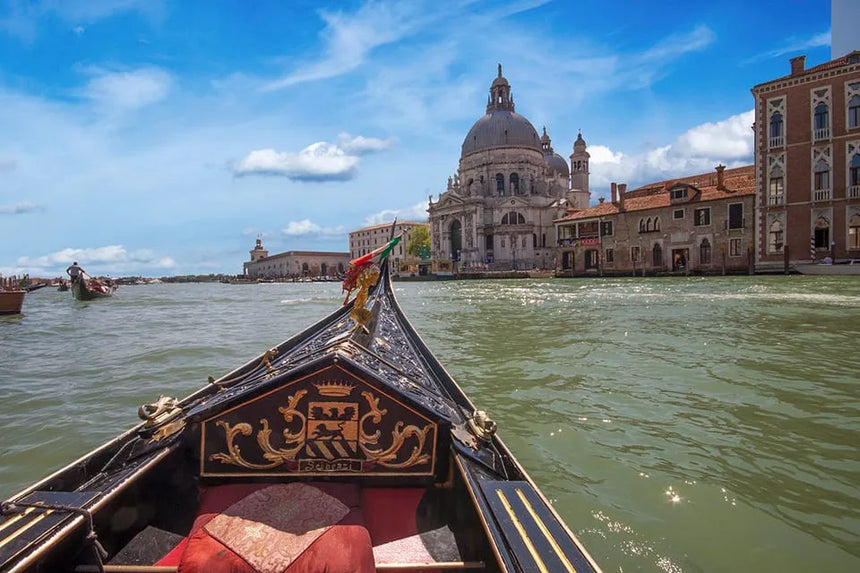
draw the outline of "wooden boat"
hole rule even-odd
[[[385,261],[347,276],[344,288],[358,287],[355,298],[327,317],[183,399],[163,398],[139,410],[144,422],[4,502],[0,528],[0,571],[210,571],[327,571],[392,571],[589,572],[601,570],[498,436],[492,419],[476,408],[419,337],[397,304]]]
[[[793,269],[801,274],[808,275],[855,276],[860,275],[860,260],[856,261],[852,259],[846,262],[832,263],[829,264],[821,262],[813,263],[797,263],[793,265]]]
[[[57,290],[61,292],[64,292],[69,290],[70,289],[69,284],[67,281],[64,280],[59,283]]]
[[[4,290],[0,287],[0,315],[20,314],[25,296],[26,292],[25,290]]]
[[[71,279],[71,290],[75,299],[85,301],[101,298],[105,298],[113,296],[116,290],[115,285],[110,285],[103,281],[85,276],[83,273]]]

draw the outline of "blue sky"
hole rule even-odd
[[[789,57],[806,53],[808,67],[830,60],[830,2],[785,0],[778,9],[761,2],[529,1],[326,1],[0,0],[0,273],[58,277],[74,259],[92,274],[161,276],[178,274],[239,273],[258,234],[269,250],[347,250],[348,231],[393,219],[425,220],[428,195],[438,197],[457,168],[462,140],[482,114],[498,62],[511,85],[517,108],[539,130],[546,125],[556,151],[567,158],[580,128],[592,154],[592,199],[607,195],[611,180],[631,185],[712,170],[719,163],[734,166],[752,163],[752,86],[789,73]]]

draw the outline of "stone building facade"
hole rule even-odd
[[[781,268],[786,263],[805,263],[830,257],[835,260],[860,259],[860,51],[856,51],[812,68],[805,69],[805,55],[791,59],[791,74],[757,85],[751,90],[755,100],[755,157],[757,188],[756,234],[757,240],[756,256],[757,268],[762,271]]]
[[[502,75],[501,64],[491,85],[485,115],[475,123],[463,141],[458,171],[448,181],[447,188],[435,202],[430,197],[429,216],[432,256],[435,263],[448,264],[453,261],[459,269],[485,269],[494,270],[552,268],[555,262],[556,244],[554,220],[571,208],[586,208],[590,202],[589,179],[589,156],[584,139],[579,134],[569,163],[554,151],[545,128],[541,137],[527,118],[516,113],[510,83]]]
[[[754,165],[728,170],[719,165],[715,172],[650,184],[628,192],[625,184],[611,184],[611,202],[603,201],[591,208],[571,212],[556,221],[559,250],[556,263],[556,276],[629,275],[676,273],[712,274],[748,272],[751,268],[754,239],[752,222],[754,215],[755,186]]]
[[[413,230],[419,227],[429,229],[429,224],[425,222],[399,221],[395,223],[394,235],[402,235],[401,241],[395,248],[391,256],[394,262],[394,268],[398,273],[409,274],[417,274],[420,257],[407,253],[407,249]],[[349,233],[349,240],[350,258],[353,259],[364,255],[386,244],[391,239],[391,223],[385,223],[359,229]]]
[[[243,264],[244,277],[250,279],[287,279],[304,277],[317,278],[325,277],[332,278],[342,276],[348,267],[350,253],[332,252],[300,251],[289,251],[269,256],[268,251],[263,247],[261,239],[257,238],[254,250],[250,250],[250,260]]]

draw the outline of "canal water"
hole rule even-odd
[[[605,571],[860,571],[860,280],[849,277],[746,277],[467,281],[395,283],[397,297],[419,333],[476,404],[491,413],[507,443]],[[342,302],[339,283],[297,283],[289,284],[164,284],[121,287],[114,299],[82,303],[49,287],[27,295],[23,317],[0,317],[0,499],[5,498],[135,424],[137,407],[161,394],[182,397],[319,319]]]

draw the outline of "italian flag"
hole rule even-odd
[[[378,264],[391,254],[394,248],[400,241],[402,236],[398,235],[386,244],[365,255],[354,259],[349,262],[349,267],[342,285],[343,289],[347,294],[344,304],[346,304],[352,291],[357,287],[358,278],[364,270],[374,264]]]

